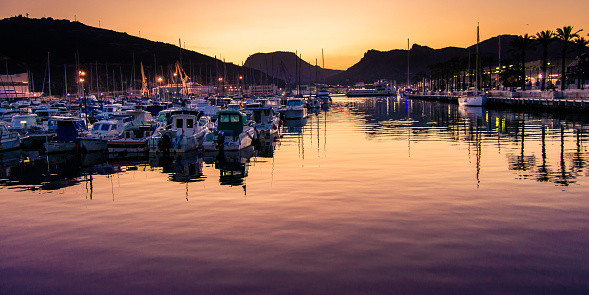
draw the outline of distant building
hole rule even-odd
[[[29,91],[29,84],[28,73],[19,73],[21,74],[5,75],[0,75],[0,99],[9,100],[27,98],[41,96],[41,93],[33,93]]]

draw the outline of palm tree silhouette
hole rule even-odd
[[[546,75],[548,59],[548,47],[551,42],[554,41],[555,36],[556,36],[554,32],[550,30],[547,30],[539,32],[536,35],[536,39],[543,49],[543,55],[542,72],[543,72],[542,76],[541,91],[545,90]]]
[[[562,41],[562,49],[561,72],[561,90],[564,91],[565,87],[566,80],[565,73],[565,68],[566,56],[568,49],[568,44],[574,37],[579,37],[578,33],[582,31],[582,29],[575,32],[573,32],[573,26],[566,26],[562,28],[557,28],[556,37]]]
[[[578,62],[577,67],[577,84],[582,90],[584,87],[584,62],[587,57],[584,54],[586,50],[587,45],[589,45],[589,40],[587,40],[583,37],[579,37],[574,40],[573,45],[577,53]]]
[[[510,46],[517,52],[518,52],[521,59],[521,64],[522,66],[520,74],[521,78],[521,86],[522,90],[526,90],[526,84],[525,77],[526,79],[525,71],[525,67],[526,51],[530,49],[535,49],[533,42],[535,37],[527,34],[517,36],[510,42]]]

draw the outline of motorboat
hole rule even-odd
[[[270,140],[272,135],[279,132],[282,122],[279,116],[272,107],[268,106],[261,106],[257,107],[248,107],[245,109],[251,113],[250,118],[254,121],[253,126],[257,133],[258,139]]]
[[[133,121],[133,116],[116,115],[112,115],[109,120],[102,120],[95,122],[89,132],[84,132],[80,134],[79,141],[81,150],[86,152],[103,151],[108,150],[107,143],[108,141],[116,138],[124,131],[125,125]]]
[[[0,152],[2,152],[20,148],[21,143],[20,138],[20,134],[16,131],[12,131],[8,129],[8,122],[0,122]]]
[[[380,80],[374,83],[371,87],[364,86],[351,88],[348,90],[347,95],[349,97],[359,97],[382,96],[388,96],[393,95],[394,91],[392,91],[388,84],[384,80]]]
[[[248,125],[247,119],[245,114],[239,111],[231,110],[226,110],[224,111],[219,111],[217,118],[217,128],[214,132],[208,133],[205,137],[203,144],[203,148],[208,151],[221,150],[239,150],[252,145],[253,140],[257,139],[255,129]]]
[[[149,149],[148,144],[149,140],[152,135],[159,127],[156,121],[150,121],[134,120],[126,125],[124,130],[117,137],[107,141],[108,153],[123,156],[129,154],[140,154],[147,153]]]
[[[204,120],[201,121],[202,112],[191,110],[173,110],[170,115],[172,124],[169,129],[159,129],[149,138],[149,153],[182,153],[195,150],[201,147],[205,136],[209,131],[208,121]]]
[[[44,145],[46,152],[49,153],[72,151],[76,150],[78,147],[78,143],[77,139],[80,132],[87,131],[87,127],[85,122],[83,119],[74,117],[60,117],[56,122],[56,135],[51,141],[47,141]]]
[[[322,101],[323,104],[327,104],[331,102],[332,100],[330,96],[330,94],[328,90],[324,88],[319,88],[316,94],[316,98]]]
[[[303,102],[301,98],[289,98],[286,103],[286,105],[281,111],[285,119],[301,119],[307,117],[307,109],[303,106]]]

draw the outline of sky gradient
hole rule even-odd
[[[450,46],[466,47],[476,43],[476,25],[480,23],[481,40],[504,34],[526,34],[535,35],[539,31],[571,25],[576,29],[584,29],[582,36],[586,37],[589,32],[589,1],[583,0],[568,1],[566,5],[553,1],[509,1],[503,0],[489,1],[425,0],[397,1],[367,0],[363,1],[305,0],[296,1],[266,0],[234,1],[223,0],[209,1],[121,1],[105,0],[101,1],[39,0],[0,0],[0,19],[26,13],[32,18],[51,17],[55,19],[77,20],[88,25],[126,33],[148,39],[177,45],[179,37],[184,48],[240,65],[252,54],[260,52],[288,51],[301,53],[303,59],[313,64],[316,58],[321,66],[321,50],[325,51],[325,68],[344,70],[358,62],[367,50],[374,49],[384,51],[407,48],[407,41],[438,49]]]

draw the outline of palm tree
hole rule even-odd
[[[543,49],[543,54],[542,73],[543,71],[541,89],[543,92],[545,89],[546,75],[548,59],[548,47],[551,42],[554,41],[555,35],[554,31],[549,30],[545,30],[545,31],[538,32],[536,35],[536,39]]]
[[[566,55],[568,48],[568,44],[574,37],[579,37],[578,33],[582,31],[582,29],[575,32],[573,32],[573,26],[566,26],[562,28],[557,28],[556,37],[562,41],[562,49],[561,72],[561,90],[564,92],[566,79],[565,74],[565,69]]]
[[[587,40],[583,37],[579,37],[575,39],[573,43],[574,47],[577,52],[578,56],[578,65],[577,63],[578,71],[577,82],[578,88],[584,88],[584,74],[583,70],[584,64],[584,59],[587,57],[584,54],[586,50],[587,45],[589,45],[589,40]]]
[[[535,37],[525,34],[524,36],[520,35],[515,37],[510,43],[510,47],[512,47],[518,54],[521,59],[521,65],[522,65],[520,74],[521,78],[521,83],[522,91],[526,89],[525,82],[526,84],[525,77],[526,77],[525,73],[525,69],[526,51],[530,49],[535,49],[533,42]]]

